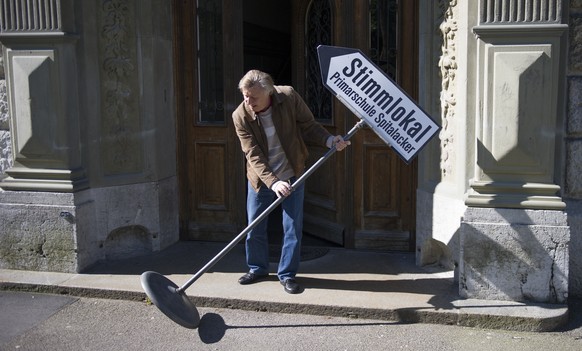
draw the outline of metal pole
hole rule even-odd
[[[240,233],[221,251],[180,288],[176,289],[176,292],[180,293],[187,289],[190,286],[206,272],[211,268],[223,257],[243,238],[257,225],[269,215],[280,203],[284,201],[285,197],[279,197]],[[330,157],[336,152],[336,148],[333,147],[323,156],[310,167],[296,182],[292,184],[292,188],[298,187],[300,185],[312,174]],[[361,119],[343,138],[345,140],[349,140],[359,129],[364,127],[366,125],[365,120]]]

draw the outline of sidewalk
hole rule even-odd
[[[444,272],[432,267],[424,268],[415,266],[414,253],[387,253],[336,248],[306,247],[297,280],[306,289],[303,293],[295,295],[286,294],[274,274],[268,280],[247,286],[238,285],[237,280],[246,270],[243,245],[239,244],[212,268],[186,290],[196,306],[240,309],[244,310],[338,316],[416,323],[430,323],[525,331],[552,331],[568,322],[568,309],[567,305],[539,304],[469,299],[461,299],[451,271]],[[80,296],[135,300],[147,298],[140,284],[140,275],[146,271],[155,271],[164,275],[179,286],[183,286],[194,274],[227,245],[223,243],[197,242],[180,242],[167,249],[148,256],[103,263],[81,274],[8,270],[0,270],[0,290],[24,290]]]

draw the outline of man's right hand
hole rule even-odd
[[[292,189],[291,185],[287,182],[283,181],[277,181],[272,185],[271,190],[273,190],[279,198],[289,196],[292,190]]]

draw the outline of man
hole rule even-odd
[[[303,173],[308,153],[305,142],[334,147],[340,152],[351,143],[338,135],[333,136],[315,120],[312,113],[297,92],[291,86],[275,86],[271,76],[258,70],[251,70],[239,81],[239,89],[245,99],[232,114],[234,125],[247,161],[247,176],[248,180],[247,211],[249,223],[262,214],[267,207],[274,201],[275,197],[286,197],[281,204],[284,235],[281,256],[278,266],[277,275],[286,292],[293,294],[300,293],[302,289],[295,279],[299,267],[303,219],[304,184],[294,189],[290,186]],[[249,271],[238,280],[243,285],[254,283],[269,276],[269,249],[267,231],[267,220],[258,224],[248,233],[246,241],[246,258]]]

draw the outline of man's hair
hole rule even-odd
[[[255,86],[257,86],[265,90],[270,94],[274,91],[274,82],[272,78],[269,74],[258,70],[250,70],[245,74],[239,82],[238,88],[241,91],[249,89]]]

